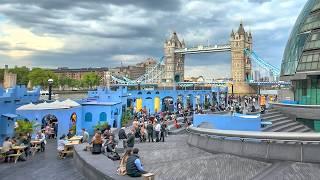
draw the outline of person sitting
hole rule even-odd
[[[82,143],[86,143],[89,142],[89,134],[84,127],[83,129],[82,127],[82,136],[83,136],[81,140]]]
[[[69,142],[66,140],[66,136],[67,135],[63,134],[58,141],[58,145],[57,149],[59,153],[60,155],[61,153],[61,158],[63,158],[64,159],[66,154],[62,154],[62,151],[64,151],[65,145],[66,144]]]
[[[113,136],[111,135],[109,138],[108,142],[106,143],[104,147],[105,147],[105,152],[115,152],[115,150],[116,144]]]
[[[70,129],[67,135],[68,139],[72,138],[73,136],[72,130]]]
[[[37,134],[35,139],[40,141],[40,148],[41,152],[45,151],[45,149],[46,139],[45,134],[40,131],[37,133]]]
[[[129,157],[132,153],[132,149],[127,149],[125,153],[121,159],[120,162],[119,166],[117,171],[119,175],[125,175],[127,174],[126,167],[127,161]]]
[[[176,118],[174,121],[174,125],[176,129],[177,129],[181,128],[180,124],[178,122]]]
[[[24,135],[20,136],[20,139],[19,144],[27,147],[24,149],[25,155],[27,158],[30,153],[31,155],[30,146],[31,148],[30,140],[31,142],[31,137],[30,139],[27,135]]]
[[[133,177],[141,177],[142,175],[147,173],[144,169],[139,156],[138,154],[139,150],[138,148],[134,148],[132,151],[132,155],[130,155],[127,161],[126,167],[127,173],[128,176]]]
[[[92,144],[92,154],[99,154],[103,151],[101,151],[103,142],[101,135],[101,132],[96,132],[94,137],[93,137],[91,142]]]
[[[10,137],[6,137],[5,140],[2,145],[2,150],[1,152],[6,155],[5,160],[5,162],[8,162],[8,155],[13,154],[15,153],[13,149],[12,151],[12,147],[13,145],[10,139]]]

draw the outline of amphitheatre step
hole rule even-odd
[[[274,114],[266,116],[261,117],[261,119],[265,119],[266,120],[280,117],[286,117],[286,116],[280,113],[278,114]]]
[[[297,125],[299,126],[295,126],[286,130],[288,132],[299,132],[297,131],[306,127],[302,124]]]
[[[275,132],[287,132],[286,129],[290,129],[292,127],[300,125],[298,122],[293,121],[293,122],[288,123],[274,128],[275,129],[271,129]]]
[[[280,126],[281,125],[286,124],[294,121],[290,120],[287,119],[282,121],[276,121],[275,123],[271,122],[274,123],[272,125],[267,127],[262,130],[264,131],[272,131],[272,129],[273,129]]]

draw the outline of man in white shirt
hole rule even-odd
[[[37,133],[37,134],[35,139],[40,141],[40,149],[42,152],[45,151],[45,147],[46,141],[45,134],[40,131]]]
[[[156,142],[159,142],[159,138],[161,127],[160,123],[158,120],[157,123],[155,127],[156,137]]]

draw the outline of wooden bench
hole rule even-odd
[[[60,159],[64,159],[62,158],[64,157],[71,154],[73,155],[73,150],[62,150],[64,151],[60,151],[58,152],[58,156]]]
[[[19,154],[13,154],[7,155],[7,157],[12,158],[13,158],[15,163],[16,163],[19,158],[21,155],[21,153],[17,153]]]
[[[34,156],[36,152],[40,150],[40,146],[36,146],[34,147],[30,147],[32,154],[32,156]]]
[[[155,174],[151,173],[145,173],[147,174],[142,174],[143,180],[154,180],[155,178]]]

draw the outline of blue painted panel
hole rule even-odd
[[[206,122],[213,126],[212,127],[216,129],[227,130],[232,130],[251,131],[260,131],[261,125],[261,121],[260,117],[250,116],[241,116],[243,117],[227,115],[207,114],[195,114],[193,123],[195,127],[196,127],[202,123]]]

